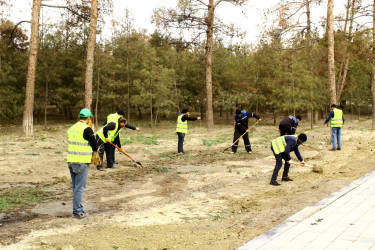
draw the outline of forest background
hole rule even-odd
[[[151,127],[155,126],[163,119],[175,119],[177,113],[184,107],[189,107],[192,112],[205,118],[210,111],[216,122],[231,117],[235,107],[262,114],[273,113],[274,124],[278,115],[302,113],[312,124],[326,115],[332,102],[331,80],[327,70],[329,61],[329,40],[326,32],[327,20],[325,15],[315,24],[310,18],[311,9],[328,4],[322,0],[278,1],[265,13],[276,16],[274,25],[262,29],[255,43],[247,43],[242,33],[232,25],[224,23],[209,10],[224,2],[235,5],[239,8],[248,1],[215,1],[206,1],[191,0],[178,2],[175,8],[161,8],[154,11],[153,17],[134,17],[139,18],[152,18],[158,28],[152,33],[133,27],[132,12],[126,11],[122,20],[110,20],[114,30],[109,38],[96,40],[92,61],[92,102],[89,106],[94,112],[96,118],[102,118],[120,108],[125,109],[128,120],[148,119]],[[87,106],[85,84],[87,80],[88,46],[93,17],[92,13],[94,0],[79,1],[69,0],[58,6],[49,1],[33,0],[41,3],[41,8],[59,8],[62,17],[58,23],[41,22],[38,31],[38,52],[35,75],[35,90],[32,113],[36,121],[47,123],[48,119],[73,120],[80,109]],[[346,113],[371,114],[373,98],[371,94],[373,58],[373,28],[372,24],[373,2],[362,0],[346,0],[344,13],[334,18],[334,31],[335,95],[336,101]],[[0,111],[1,123],[19,123],[27,106],[26,99],[30,43],[28,30],[20,28],[29,21],[21,20],[16,24],[9,15],[13,2],[5,0],[0,0],[1,11],[0,36]],[[98,1],[98,26],[95,37],[100,37],[103,31],[101,23],[114,10],[111,1]],[[211,51],[211,89],[207,88],[208,76],[208,51]],[[212,36],[211,46],[208,39],[209,18],[212,13]]]

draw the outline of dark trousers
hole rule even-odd
[[[249,152],[251,151],[251,145],[249,139],[248,133],[247,133],[241,138],[243,139],[246,151]],[[240,132],[242,131],[235,131],[234,134],[233,143],[246,131]],[[232,146],[232,152],[237,152],[237,151],[239,140]]]
[[[178,153],[184,153],[183,147],[184,139],[185,135],[186,135],[185,133],[177,132],[176,132],[178,136]]]
[[[98,154],[102,161],[102,165],[103,164],[103,160],[104,152],[106,153],[107,164],[107,168],[112,168],[114,163],[114,159],[115,149],[112,145],[108,143],[104,143],[100,137],[98,136],[96,136],[96,138],[98,142],[99,150]]]
[[[284,127],[280,125],[279,124],[280,136],[287,135],[292,135],[292,134],[289,130]]]
[[[283,157],[282,153],[275,155],[275,154],[271,145],[271,149],[274,155],[276,160],[276,164],[271,178],[272,181],[276,181],[277,179],[278,173],[282,166],[282,163]],[[282,178],[287,178],[288,176],[289,171],[290,167],[290,163],[289,165],[285,160],[283,175],[282,174]]]

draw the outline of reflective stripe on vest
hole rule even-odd
[[[121,129],[118,130],[120,131],[117,131],[118,127],[118,120],[122,117],[116,113],[115,114],[111,114],[107,116],[107,123],[105,126],[113,121],[116,125],[114,130],[109,130],[108,133],[108,137],[111,142],[113,142],[119,133],[120,133]],[[97,135],[101,138],[104,143],[106,143],[103,131],[104,125],[97,133]]]
[[[343,114],[342,110],[335,108],[334,110],[333,108],[334,116],[335,117],[331,118],[331,127],[342,127],[343,125]]]
[[[68,151],[67,162],[80,163],[91,163],[92,153],[92,149],[88,141],[83,138],[84,130],[88,127],[90,127],[88,125],[82,122],[77,122],[77,123],[70,127],[68,131]]]
[[[188,131],[188,127],[187,120],[183,121],[185,122],[182,121],[182,116],[185,114],[180,114],[177,119],[177,123],[176,132],[185,133],[185,135]]]
[[[291,136],[295,137],[298,141],[298,136],[292,135],[286,135],[277,138],[273,140],[271,144],[275,154],[277,155],[284,152],[286,147],[286,142],[285,137],[287,136]]]

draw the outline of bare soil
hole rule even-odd
[[[67,140],[66,132],[71,124],[51,125],[47,131],[41,126],[35,126],[35,137],[27,139],[20,136],[21,126],[4,126],[0,128],[0,160],[1,164],[0,181],[0,195],[24,187],[37,187],[44,192],[46,199],[41,203],[0,213],[0,247],[7,249],[189,249],[234,249],[270,229],[305,207],[313,204],[365,174],[375,169],[374,146],[374,132],[370,130],[371,120],[347,122],[342,132],[342,151],[330,152],[330,127],[316,125],[312,131],[307,123],[300,125],[297,132],[305,132],[308,137],[307,143],[300,150],[306,162],[323,168],[323,173],[314,173],[310,167],[292,166],[290,173],[293,182],[282,182],[278,188],[268,184],[275,164],[269,142],[279,135],[272,126],[262,122],[250,135],[253,154],[247,154],[241,140],[237,154],[222,153],[223,149],[231,145],[233,130],[231,125],[220,125],[210,132],[197,122],[189,122],[189,131],[185,140],[186,155],[176,155],[177,137],[174,131],[174,122],[161,125],[152,133],[151,129],[143,128],[141,132],[126,130],[121,135],[124,150],[143,164],[145,168],[140,168],[123,155],[116,151],[119,169],[100,172],[90,165],[87,188],[84,193],[83,206],[90,216],[82,220],[71,219],[72,203],[72,194],[70,177],[66,162]]]

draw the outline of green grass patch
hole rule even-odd
[[[58,154],[62,154],[62,152],[60,151],[56,151],[53,153]]]
[[[230,137],[228,136],[220,136],[220,137],[212,139],[203,139],[203,145],[206,146],[210,147],[210,146],[219,144],[223,143],[227,141],[230,141]]]
[[[158,137],[157,136],[153,136],[151,137],[144,137],[143,141],[142,142],[143,144],[150,145],[157,145],[159,144],[158,139]]]
[[[163,168],[165,167],[161,168],[156,168],[155,171],[159,173],[167,173],[171,171],[167,168]]]
[[[213,221],[217,221],[221,219],[225,219],[223,217],[219,216],[215,215],[217,216],[213,216],[212,219]]]
[[[169,158],[170,159],[174,157],[172,155],[161,153],[163,154],[159,154],[158,157],[165,158]]]
[[[129,139],[124,139],[126,140],[121,140],[121,144],[124,145],[128,145],[133,143],[133,140]]]
[[[0,212],[5,212],[16,209],[21,208],[27,207],[44,201],[47,195],[45,191],[43,191],[39,188],[35,188],[34,187],[30,188],[21,188],[16,190],[3,193],[0,198]]]

